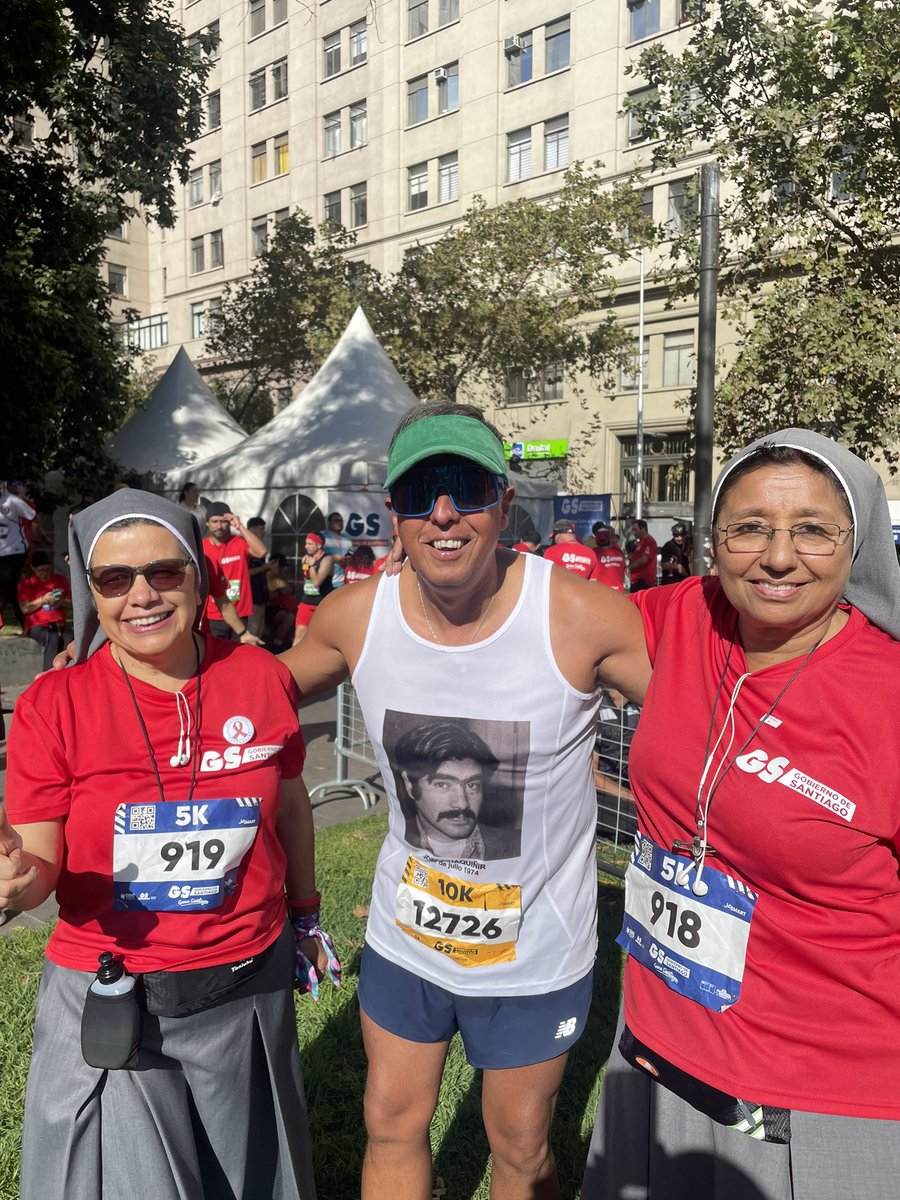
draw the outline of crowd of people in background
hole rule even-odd
[[[223,502],[201,496],[201,488],[189,480],[181,489],[176,503],[194,516],[204,535],[204,548],[212,585],[203,618],[214,636],[261,645],[277,653],[301,641],[319,602],[333,590],[383,571],[393,548],[353,541],[345,532],[342,513],[330,512],[325,529],[308,531],[295,566],[285,554],[269,549],[265,518],[256,515],[245,524]],[[71,636],[71,596],[64,553],[61,564],[54,560],[52,529],[47,529],[20,480],[0,481],[0,628],[5,607],[7,622],[19,623],[23,634],[40,643],[44,670]],[[689,526],[679,521],[671,527],[672,538],[660,548],[643,520],[624,521],[621,532],[605,521],[594,521],[590,534],[580,541],[573,521],[564,518],[555,522],[544,543],[535,532],[512,545],[512,550],[540,555],[589,580],[598,581],[621,593],[675,583],[691,574],[692,539]]]

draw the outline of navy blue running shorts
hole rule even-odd
[[[414,1042],[433,1043],[449,1041],[455,1032],[460,1032],[469,1064],[478,1069],[507,1069],[533,1065],[568,1053],[583,1032],[591,1002],[593,969],[574,984],[553,992],[520,996],[459,996],[416,975],[385,958],[365,944],[362,955],[358,996],[361,1008],[374,1023],[398,1037]]]

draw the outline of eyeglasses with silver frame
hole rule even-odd
[[[724,541],[729,551],[735,553],[762,553],[767,549],[777,532],[788,532],[797,553],[816,556],[833,556],[838,546],[844,545],[855,526],[844,528],[830,522],[802,522],[790,527],[774,527],[761,522],[746,521],[715,527],[724,537]]]

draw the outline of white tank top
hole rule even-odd
[[[399,603],[399,577],[381,577],[362,652],[352,679],[389,796],[389,830],[378,859],[366,938],[377,952],[423,977],[460,995],[526,995],[561,989],[585,976],[596,951],[596,799],[590,763],[600,695],[577,691],[563,678],[551,652],[549,620],[550,563],[526,554],[523,584],[516,606],[501,628],[483,641],[467,646],[441,646],[420,638],[405,622]]]

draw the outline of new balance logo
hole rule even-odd
[[[555,1037],[556,1040],[573,1036],[577,1026],[577,1018],[573,1017],[560,1022]]]

